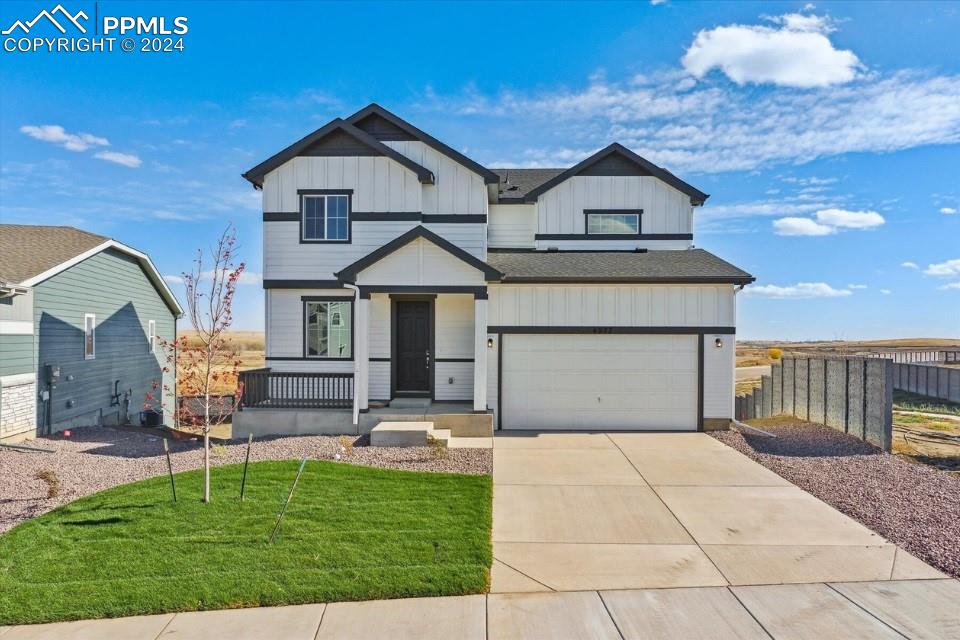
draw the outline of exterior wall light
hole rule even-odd
[[[494,342],[493,338],[488,338],[487,341],[487,347],[489,348],[493,348],[494,344]]]
[[[714,343],[716,348],[722,348],[723,346],[723,342],[722,338],[718,337],[716,337]]]

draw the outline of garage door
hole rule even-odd
[[[697,430],[698,404],[697,335],[631,335],[555,334],[547,335],[503,334],[501,429]]]

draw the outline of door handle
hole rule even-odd
[[[429,370],[430,364],[430,351],[428,350],[426,350],[426,368],[428,368]]]

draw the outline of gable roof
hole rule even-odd
[[[148,255],[110,238],[67,226],[53,226],[2,224],[0,228],[0,282],[30,287],[40,283],[92,256],[108,249],[113,249],[135,258],[171,310],[178,315],[183,313],[183,309],[150,259]]]
[[[394,140],[413,139],[418,140],[455,160],[466,167],[483,177],[486,184],[498,184],[499,176],[494,172],[486,168],[392,113],[376,103],[371,104],[347,118],[346,121],[360,128],[364,128],[373,136],[385,140]]]
[[[436,245],[471,266],[483,272],[487,281],[497,281],[502,277],[502,273],[481,260],[421,225],[419,225],[356,261],[335,274],[341,282],[354,282],[361,271],[408,244],[420,238],[424,239]]]
[[[336,118],[329,123],[279,152],[241,175],[256,187],[262,187],[264,175],[295,157],[307,153],[328,138],[335,136],[352,141],[375,155],[385,156],[399,163],[416,174],[421,183],[433,184],[434,176],[432,172],[379,141],[374,137],[340,118]],[[321,151],[316,155],[331,155],[335,153]],[[344,155],[355,155],[353,151]]]
[[[613,143],[563,172],[556,175],[537,186],[527,193],[525,197],[525,202],[535,202],[538,196],[542,194],[568,179],[574,176],[591,172],[591,168],[605,162],[612,166],[630,164],[634,165],[644,175],[654,176],[690,197],[691,203],[696,206],[702,205],[709,196],[666,170],[650,162],[619,143]],[[592,175],[605,175],[594,173]]]
[[[502,279],[504,283],[516,282],[653,283],[711,283],[748,284],[754,281],[753,276],[703,249],[685,249],[681,250],[656,250],[645,252],[606,252],[498,251],[488,253],[488,262],[504,274]]]

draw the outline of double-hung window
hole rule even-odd
[[[95,359],[95,343],[96,339],[95,335],[96,319],[95,314],[84,314],[84,359]]]
[[[305,357],[341,359],[352,359],[352,302],[332,300],[314,301],[305,301]]]
[[[344,194],[303,194],[302,199],[302,241],[308,241],[349,242],[349,205],[349,196]]]
[[[638,235],[640,231],[640,212],[586,212],[586,231],[588,235]]]

